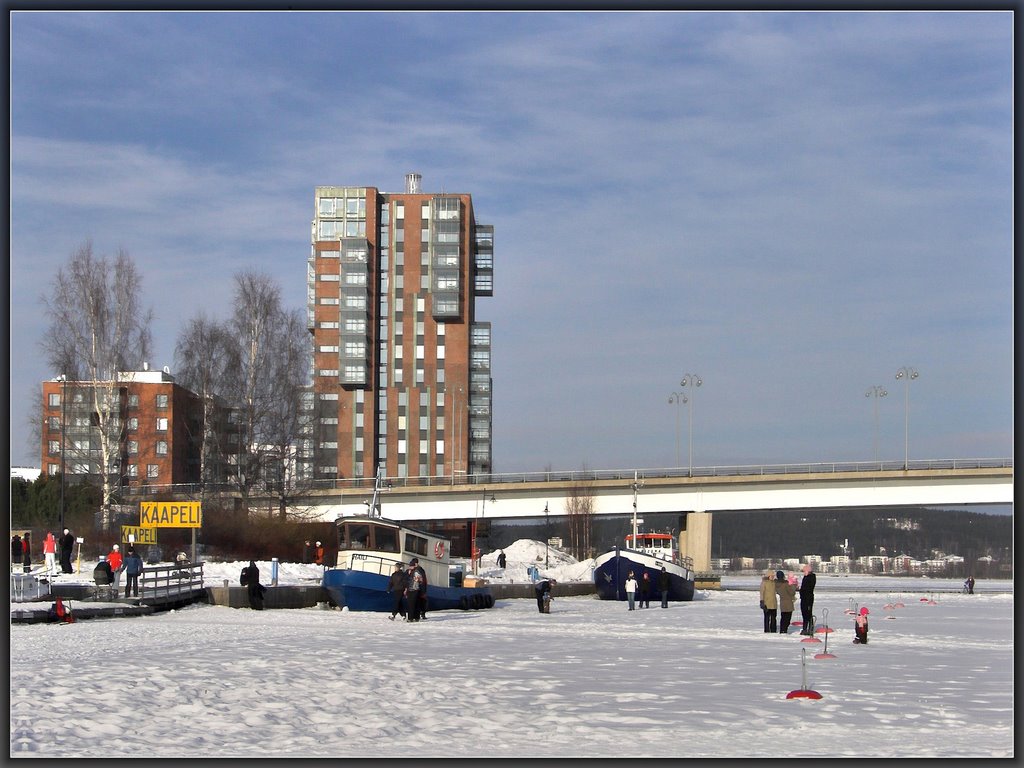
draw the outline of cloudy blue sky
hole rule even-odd
[[[279,280],[288,305],[303,308],[315,185],[362,185],[402,192],[405,172],[421,172],[423,191],[472,193],[479,221],[495,225],[495,292],[478,302],[478,316],[493,323],[494,471],[669,467],[688,464],[688,411],[667,402],[686,372],[704,380],[691,403],[694,466],[873,460],[874,403],[864,392],[880,384],[878,444],[881,460],[903,460],[905,388],[894,376],[903,365],[920,371],[910,388],[910,459],[1010,457],[1013,445],[1012,246],[1012,16],[1009,12],[283,13],[20,13],[11,15],[11,104],[11,464],[39,465],[27,422],[41,380],[52,376],[38,346],[47,324],[41,300],[52,274],[86,238],[100,254],[127,248],[143,274],[146,303],[155,308],[153,365],[171,365],[177,333],[197,311],[224,314],[235,272],[255,265]]]

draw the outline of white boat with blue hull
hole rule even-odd
[[[425,572],[427,583],[427,610],[491,608],[495,603],[488,586],[464,586],[463,566],[451,564],[449,558],[449,540],[381,517],[352,516],[340,518],[336,521],[338,533],[338,554],[336,566],[325,571],[323,585],[334,603],[349,610],[389,612],[393,609],[394,596],[386,590],[396,562],[406,566],[415,557]]]

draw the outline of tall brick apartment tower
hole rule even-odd
[[[313,388],[314,428],[311,447],[312,479],[373,477],[380,465],[390,477],[444,476],[455,480],[492,471],[491,410],[491,325],[476,320],[476,297],[493,295],[493,227],[476,223],[470,194],[421,193],[419,174],[407,174],[405,193],[383,193],[372,187],[316,186],[311,250],[307,273],[308,326],[314,338]]]

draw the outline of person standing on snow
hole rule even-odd
[[[625,590],[628,603],[628,610],[633,612],[634,608],[635,596],[638,586],[637,582],[632,571],[631,570],[625,583]]]
[[[777,597],[775,589],[775,581],[772,577],[772,573],[768,571],[763,576],[760,589],[760,606],[763,612],[764,620],[764,627],[763,631],[766,633],[775,633],[777,629]]]
[[[548,579],[539,580],[535,585],[535,590],[539,612],[544,613],[545,594],[550,600],[550,595],[552,590],[552,586],[557,583],[555,579]]]
[[[497,564],[499,568],[504,569],[506,568],[506,556],[504,552],[499,549],[497,557]]]
[[[424,569],[419,563],[418,558],[413,558],[412,562],[414,563],[420,576],[421,582],[419,594],[419,598],[417,604],[417,619],[425,619],[426,615],[428,582]]]
[[[29,573],[31,569],[31,549],[30,532],[26,531],[22,539],[22,555],[23,573]]]
[[[253,559],[249,565],[246,569],[246,582],[247,592],[250,608],[254,610],[263,610],[263,594],[266,588],[259,583],[260,572]]]
[[[405,591],[407,606],[407,612],[406,621],[413,622],[418,621],[418,610],[419,592],[422,586],[422,577],[417,567],[418,563],[415,557],[410,563],[406,572],[406,578]]]
[[[779,626],[778,630],[780,634],[787,634],[790,624],[795,605],[796,591],[795,586],[788,581],[783,571],[779,570],[776,573],[775,589],[777,595],[780,614]]]
[[[125,598],[131,597],[134,590],[134,597],[139,597],[139,577],[144,569],[143,560],[137,553],[134,547],[130,546],[123,561],[123,567],[126,575]]]
[[[867,616],[869,612],[868,608],[865,606],[860,608],[860,612],[855,619],[855,637],[852,643],[859,644],[867,644],[868,640],[868,621]]]
[[[52,575],[56,573],[56,548],[57,544],[56,539],[52,531],[48,531],[43,542],[43,550],[46,570],[48,574]]]
[[[117,598],[120,586],[121,572],[124,571],[122,554],[120,553],[118,544],[114,544],[110,552],[107,556],[107,562],[109,563],[112,573],[112,580],[111,585],[113,598]]]
[[[660,572],[658,576],[658,587],[661,598],[661,608],[668,608],[668,598],[670,583],[670,578],[664,566],[661,566]]]
[[[71,564],[71,560],[75,542],[75,537],[68,528],[64,528],[62,536],[60,540],[60,560],[63,573],[68,574],[73,573],[73,569]]]
[[[21,536],[16,533],[12,538],[11,546],[12,558],[11,563],[12,571],[22,562],[23,548]]]
[[[403,563],[397,562],[394,565],[394,570],[389,579],[387,591],[393,598],[393,608],[390,616],[390,620],[394,620],[396,615],[401,615],[405,620],[406,616],[406,610],[403,604],[406,578],[402,568]]]
[[[648,572],[645,571],[642,576],[639,583],[639,608],[650,607],[649,603],[651,587],[652,586]]]
[[[324,549],[320,541],[316,541],[315,549],[314,552],[315,552],[314,563],[321,566],[324,565]]]
[[[808,563],[801,568],[804,575],[799,588],[801,612],[803,624],[800,634],[810,636],[814,635],[813,616],[814,591],[816,582],[816,575],[814,574],[812,565]]]
[[[301,564],[312,564],[312,545],[310,540],[305,540],[303,547],[302,553]]]

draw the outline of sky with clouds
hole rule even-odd
[[[10,15],[10,331],[11,463],[40,465],[28,423],[43,380],[52,376],[39,345],[48,325],[41,299],[58,267],[87,239],[101,255],[127,249],[143,274],[144,303],[155,308],[153,366],[171,366],[177,334],[194,314],[225,314],[235,272],[255,266],[278,280],[288,306],[305,308],[306,265],[316,185],[375,186],[384,192],[402,192],[406,172],[421,172],[423,191],[472,193],[478,222],[495,225],[495,296],[477,300],[478,318],[493,323],[494,470],[504,472],[874,460],[876,403],[879,459],[903,460],[907,391],[895,372],[910,365],[921,375],[908,386],[910,459],[1012,457],[1013,383],[1012,309],[1013,19],[1010,12],[534,12],[154,13],[18,12]],[[703,379],[687,406],[668,403],[687,372]],[[889,392],[877,402],[864,394],[876,384]]]

